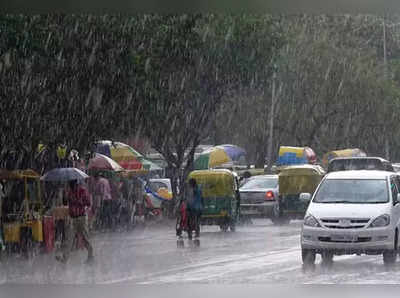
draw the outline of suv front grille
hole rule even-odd
[[[324,227],[334,229],[359,229],[363,228],[367,225],[370,220],[371,219],[365,218],[322,218],[320,219]]]

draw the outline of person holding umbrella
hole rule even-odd
[[[64,263],[67,262],[74,243],[75,238],[80,235],[88,252],[88,256],[87,263],[92,263],[94,259],[93,248],[91,244],[89,239],[89,235],[86,218],[86,208],[90,206],[90,199],[88,191],[86,189],[79,185],[77,180],[69,180],[69,190],[67,191],[67,195],[69,210],[69,214],[71,218],[71,223],[67,229],[66,234],[66,240],[63,245],[63,252],[62,256],[57,256],[56,259]]]

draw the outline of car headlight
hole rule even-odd
[[[311,215],[307,215],[304,220],[304,225],[314,227],[320,227],[320,225],[316,218]]]
[[[390,216],[386,214],[385,214],[383,215],[382,215],[373,220],[369,227],[381,227],[388,226],[390,223]]]

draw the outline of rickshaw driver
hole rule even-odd
[[[190,189],[188,193],[187,203],[188,217],[188,237],[190,241],[192,238],[192,231],[195,230],[195,238],[199,238],[200,234],[200,222],[202,213],[204,206],[204,204],[202,195],[201,190],[198,185],[195,179],[192,178],[188,181]]]

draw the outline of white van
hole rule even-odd
[[[383,254],[383,260],[386,265],[395,263],[397,257],[400,211],[400,182],[399,175],[393,172],[369,170],[361,170],[357,171],[347,171],[333,172],[326,175],[315,192],[309,205],[304,220],[301,235],[302,260],[304,265],[314,265],[316,253],[321,254],[323,263],[331,265],[334,255],[351,254]],[[304,201],[308,201],[312,198],[310,194],[302,193],[299,198]]]

